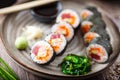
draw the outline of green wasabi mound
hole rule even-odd
[[[73,75],[84,75],[91,71],[91,64],[90,60],[86,57],[84,56],[80,56],[72,54],[67,55],[65,58],[64,56],[63,62],[59,65],[61,65],[61,70],[64,74]]]
[[[18,37],[15,42],[15,47],[20,50],[26,49],[28,47],[28,43],[26,38],[24,37]]]

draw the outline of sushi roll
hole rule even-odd
[[[82,20],[83,21],[93,16],[94,14],[92,11],[85,9],[81,11],[80,16],[80,17]]]
[[[63,22],[63,21],[67,22],[72,25],[73,28],[77,28],[79,26],[80,22],[80,18],[76,11],[70,9],[66,9],[62,11],[58,16],[56,20],[56,22]]]
[[[94,25],[102,28],[105,29],[106,25],[102,18],[98,18],[98,17],[93,16],[87,19],[87,20],[93,23]]]
[[[57,33],[52,33],[48,35],[45,39],[48,43],[49,41],[49,43],[53,48],[57,56],[58,55],[62,54],[62,52],[65,48],[67,44],[66,37],[65,39],[64,35]]]
[[[100,12],[98,11],[96,7],[92,6],[88,6],[87,8],[86,6],[86,9],[92,11],[93,12],[95,17],[102,17]]]
[[[84,41],[86,45],[87,43],[87,45],[93,40],[98,37],[102,37],[100,35],[94,32],[89,32],[84,35]]]
[[[100,63],[104,63],[108,61],[109,57],[112,52],[112,47],[109,41],[107,40],[105,40],[99,37],[100,38],[97,38],[92,41],[91,41],[90,45],[86,48],[87,54],[88,58],[89,57],[94,61]]]
[[[50,62],[54,60],[55,55],[54,51],[52,47],[48,42],[44,41],[39,41],[37,42],[33,45],[33,46],[31,50],[31,57],[33,61],[39,64],[49,64]]]
[[[63,34],[68,42],[73,38],[74,34],[74,30],[70,24],[66,22],[59,22],[61,23],[57,23],[54,25],[53,26],[51,29],[51,32],[55,33],[53,32]]]
[[[81,24],[81,30],[83,33],[84,34],[88,32],[89,32],[89,30],[93,27],[93,23],[89,21],[83,21]]]
[[[98,34],[104,39],[110,41],[110,37],[105,29],[102,28],[97,26],[92,26],[94,27],[90,29],[89,32],[94,32]]]

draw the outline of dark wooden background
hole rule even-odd
[[[44,79],[33,74],[28,72],[20,67],[13,61],[14,60],[10,58],[4,48],[0,39],[0,55],[11,67],[16,73],[19,77],[20,79],[21,80],[48,80],[44,78]],[[119,25],[119,32],[120,30],[120,0],[91,0],[92,2],[97,4],[99,6],[104,10],[108,12],[110,15],[114,17]],[[120,56],[119,56],[116,62],[109,68],[103,73],[98,75],[98,76],[93,77],[89,79],[86,80],[120,80]],[[3,16],[1,15],[0,15],[0,19],[1,21]]]

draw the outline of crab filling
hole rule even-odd
[[[67,37],[68,37],[70,33],[69,32],[68,28],[64,26],[60,26],[56,31],[56,32],[61,33]]]
[[[50,55],[49,56],[50,51],[49,47],[45,46],[45,47],[36,46],[33,50],[32,52],[36,55],[36,59],[38,60],[47,61],[48,60]]]
[[[50,40],[49,41],[50,45],[51,44],[55,51],[56,52],[60,49],[60,45],[61,46],[63,42],[61,38],[60,39],[60,34],[55,34],[53,35],[52,35]]]

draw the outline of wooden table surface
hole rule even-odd
[[[33,74],[28,72],[22,68],[20,67],[19,66],[19,65],[14,62],[14,60],[9,57],[2,44],[1,39],[0,41],[0,55],[11,67],[16,73],[19,77],[20,79],[21,80],[46,80],[44,77],[44,79],[37,76]],[[100,6],[102,9],[106,11],[117,20],[118,24],[120,24],[120,1],[114,0],[114,2],[112,2],[108,0],[94,0],[93,2]],[[93,78],[87,80],[120,80],[120,60],[119,61],[120,57],[120,56],[119,56],[115,63],[107,70],[103,73],[98,75],[98,76],[93,77]],[[119,32],[120,30],[120,25],[119,27]],[[0,16],[1,18],[1,14]],[[118,68],[119,70],[117,70]]]

